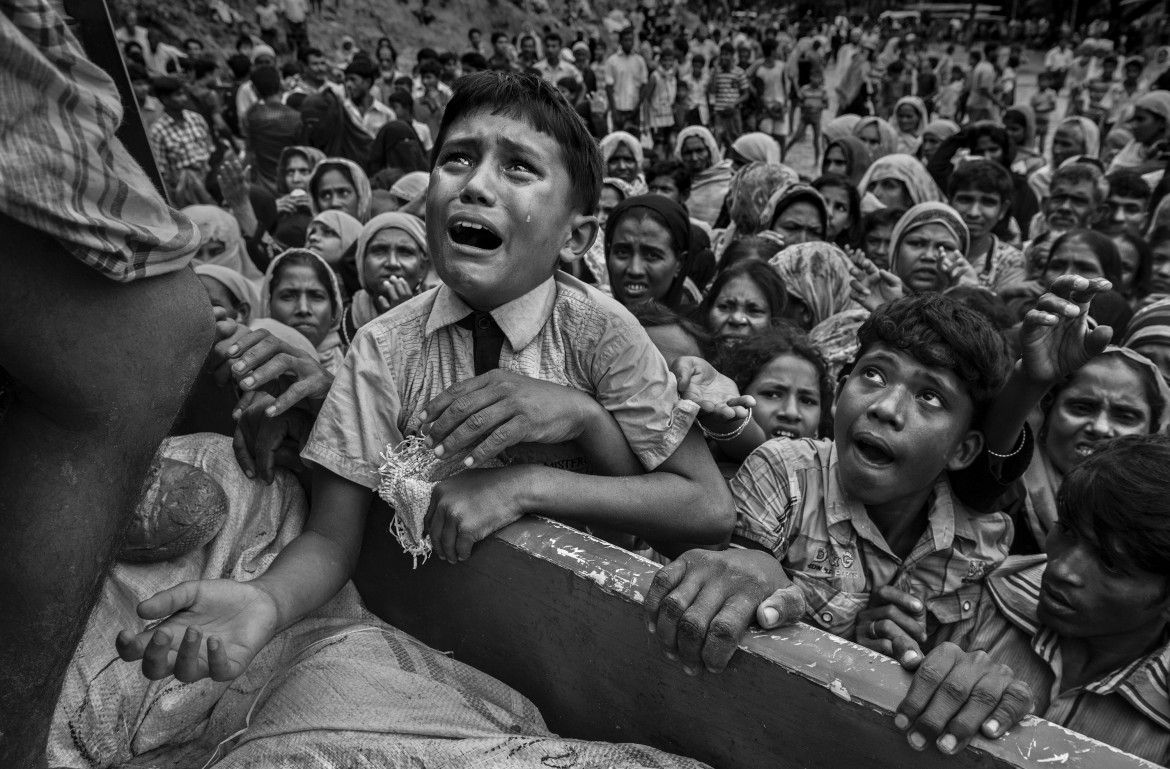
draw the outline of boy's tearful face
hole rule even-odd
[[[943,470],[959,469],[973,460],[982,444],[970,429],[975,406],[956,373],[949,369],[927,365],[899,350],[880,343],[871,346],[857,363],[840,391],[835,419],[835,435],[841,481],[849,495],[869,506],[897,503],[932,487]],[[918,508],[905,512],[916,515]]]
[[[443,282],[473,308],[483,311],[493,309],[525,294],[553,275],[562,248],[580,255],[589,247],[596,229],[596,219],[572,209],[572,185],[562,152],[554,137],[539,132],[526,120],[480,112],[467,115],[451,125],[431,176],[426,211],[428,245],[435,268]]]

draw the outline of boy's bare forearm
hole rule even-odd
[[[616,477],[578,474],[546,467],[532,467],[530,497],[524,506],[527,512],[547,515],[576,523],[593,524],[637,534],[649,539],[715,544],[725,541],[734,524],[734,506],[729,491],[698,432],[692,431],[672,456],[654,471],[643,475]]]
[[[1048,386],[1029,381],[1019,370],[1017,366],[1000,392],[992,402],[983,421],[982,430],[987,448],[997,454],[1009,454],[1015,449],[1019,441],[1019,437],[1031,412],[1047,392]]]
[[[371,490],[342,478],[329,471],[319,468],[314,471],[314,493],[312,509],[305,530],[278,555],[269,568],[254,584],[268,592],[277,604],[279,615],[279,627],[283,629],[328,602],[348,581],[355,567],[362,539],[367,511],[373,495]]]
[[[606,476],[628,476],[644,474],[644,469],[640,461],[630,448],[624,434],[613,416],[600,404],[596,404],[577,442],[592,469],[596,474]]]

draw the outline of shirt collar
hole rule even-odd
[[[551,277],[528,292],[505,304],[491,310],[490,314],[505,334],[513,352],[521,350],[533,341],[551,315],[556,295],[555,279]],[[427,321],[425,332],[428,337],[443,328],[461,320],[474,312],[457,294],[445,284],[438,289],[435,301]]]
[[[1033,651],[1051,667],[1059,650],[1059,638],[1053,630],[1040,624],[1037,615],[1041,579],[1046,563],[1046,555],[1010,558],[986,580],[990,594],[998,609],[1010,622],[1031,635]],[[1170,727],[1170,643],[1165,643],[1149,654],[1086,685],[1085,690],[1100,695],[1118,694],[1165,730]]]

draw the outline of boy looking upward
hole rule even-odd
[[[465,561],[475,543],[529,511],[638,534],[644,538],[719,544],[731,534],[731,498],[699,433],[691,429],[698,407],[677,397],[677,382],[637,321],[619,305],[557,269],[558,261],[582,258],[597,234],[596,208],[602,172],[600,153],[583,123],[553,85],[531,75],[485,72],[461,79],[438,132],[426,214],[429,254],[444,285],[406,302],[361,329],[323,406],[303,455],[314,467],[312,511],[303,534],[283,551],[264,575],[246,584],[225,580],[182,583],[143,602],[140,616],[167,619],[156,630],[118,635],[119,653],[128,661],[142,659],[143,674],[158,679],[173,673],[181,680],[237,678],[272,635],[332,598],[354,569],[383,451],[412,434],[423,434],[439,458],[464,457],[468,469],[435,486],[424,526],[440,559]],[[479,466],[507,448],[512,464],[487,470]],[[588,468],[597,475],[576,474],[562,468]]]

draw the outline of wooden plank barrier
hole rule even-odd
[[[539,518],[525,518],[478,545],[469,561],[454,566],[433,558],[415,571],[408,556],[388,536],[388,515],[371,514],[356,580],[367,606],[380,617],[436,648],[505,682],[535,702],[552,730],[566,737],[647,744],[721,767],[838,768],[997,767],[1136,769],[1155,765],[1040,719],[1031,717],[997,742],[980,738],[959,756],[947,758],[932,748],[916,753],[893,723],[893,710],[904,695],[911,677],[892,660],[803,624],[748,635],[725,672],[691,677],[663,657],[642,618],[641,605],[658,565],[571,528]]]

